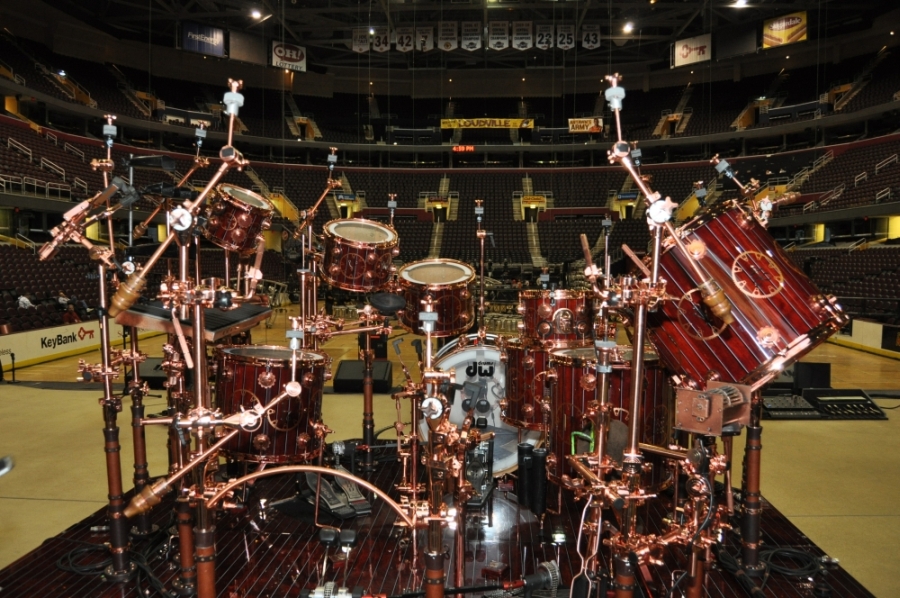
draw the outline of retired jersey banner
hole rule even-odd
[[[485,118],[483,119],[441,119],[441,129],[484,129],[488,128],[495,129],[533,129],[533,119],[507,118]]]
[[[434,29],[430,26],[415,27],[415,50],[426,52],[434,49]]]
[[[395,31],[396,41],[395,43],[397,52],[409,52],[413,50],[414,46],[414,27],[398,27]]]
[[[513,40],[512,47],[521,51],[529,50],[533,47],[532,22],[530,21],[514,21],[512,25],[513,34],[512,35]]]
[[[678,67],[711,60],[711,34],[706,34],[700,36],[678,41],[673,44],[671,66]]]
[[[474,51],[482,48],[482,30],[483,26],[481,22],[462,22],[461,27],[461,42],[463,50]]]
[[[568,119],[569,133],[602,133],[603,127],[602,118],[575,118],[571,119]]]
[[[536,32],[535,47],[539,49],[546,50],[554,47],[554,24],[536,24]]]
[[[556,46],[557,47],[563,50],[568,50],[575,47],[575,25],[557,25]]]
[[[509,47],[508,27],[509,23],[506,21],[491,21],[489,25],[489,41],[488,48],[496,50],[502,50]]]
[[[359,53],[364,53],[369,51],[369,36],[367,28],[357,28],[352,30],[352,51]]]
[[[374,34],[372,38],[372,50],[376,52],[386,52],[390,50],[390,35],[388,27],[384,26],[374,28]]]
[[[582,27],[582,47],[589,50],[595,49],[600,47],[600,24],[584,24]]]
[[[439,29],[438,46],[440,50],[447,51],[452,51],[458,48],[457,21],[442,21],[439,25]]]
[[[763,26],[763,48],[771,48],[785,45],[807,40],[807,14],[804,10],[800,12],[792,13],[781,17],[764,21]]]

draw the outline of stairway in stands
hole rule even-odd
[[[433,224],[432,236],[428,256],[428,258],[436,258],[440,257],[440,253],[442,242],[444,222],[437,222]]]

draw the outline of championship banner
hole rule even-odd
[[[509,48],[508,23],[507,21],[491,21],[489,24],[489,39],[488,48],[495,50],[503,50]]]
[[[224,30],[219,28],[204,25],[192,22],[183,22],[182,27],[181,49],[193,52],[220,57],[225,57],[224,36]]]
[[[414,27],[399,27],[395,29],[396,42],[395,43],[397,52],[409,52],[413,50],[414,46]]]
[[[284,42],[273,41],[271,60],[272,66],[295,71],[306,72],[306,59],[305,48]]]
[[[557,26],[556,47],[563,50],[569,50],[575,47],[575,25],[561,25]]]
[[[390,36],[388,27],[384,26],[374,27],[374,34],[372,38],[372,51],[382,53],[390,50]]]
[[[792,13],[781,17],[764,21],[763,26],[763,48],[771,48],[807,40],[807,14],[804,10],[800,12]]]
[[[482,23],[480,22],[462,22],[461,27],[461,42],[463,50],[474,51],[482,48]]]
[[[359,53],[364,53],[369,51],[369,36],[367,28],[356,28],[352,30],[352,51]]]
[[[547,50],[554,47],[554,24],[536,24],[536,36],[535,47],[542,50]]]
[[[507,118],[485,118],[483,119],[441,119],[441,129],[533,129],[533,119]]]
[[[528,50],[533,47],[532,22],[530,21],[515,21],[512,23],[513,41],[513,48],[522,51]]]
[[[430,26],[415,27],[415,50],[426,52],[434,49],[434,28]]]
[[[600,47],[600,24],[582,24],[582,47],[589,50],[595,49]]]
[[[438,44],[440,50],[447,51],[451,51],[456,50],[458,46],[457,25],[457,21],[443,21],[439,23],[439,31]]]
[[[679,41],[672,46],[672,59],[670,63],[672,67],[678,67],[705,61],[711,60],[711,34],[707,34]]]
[[[569,133],[601,133],[603,129],[603,125],[602,118],[574,118],[572,119],[568,119]]]

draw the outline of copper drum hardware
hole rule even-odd
[[[428,259],[404,265],[398,272],[399,284],[406,302],[407,308],[397,313],[400,324],[405,329],[414,333],[420,333],[418,318],[418,314],[422,309],[422,300],[430,295],[438,318],[433,337],[444,337],[457,335],[468,330],[474,322],[475,310],[475,302],[472,287],[475,276],[474,268],[465,263],[450,259]]]
[[[269,229],[275,208],[266,198],[252,191],[227,184],[219,184],[210,198],[209,205],[206,210],[207,222],[202,232],[205,238],[221,248],[244,255],[249,255],[255,251],[257,237],[261,231]]]
[[[538,343],[528,340],[513,339],[507,343],[507,387],[506,398],[503,403],[502,418],[505,423],[520,429],[538,431],[546,431],[550,421],[550,393],[548,375],[550,354]]]
[[[342,219],[328,222],[325,226],[322,238],[324,248],[321,275],[325,282],[342,290],[357,292],[367,292],[379,289],[389,282],[394,271],[392,261],[399,253],[398,236],[395,230],[378,222],[362,219]]]
[[[731,304],[735,322],[726,327],[702,303],[697,281],[682,252],[675,248],[673,238],[664,239],[665,247],[660,259],[660,274],[667,282],[667,292],[675,300],[662,302],[659,309],[649,314],[649,333],[663,363],[681,378],[679,386],[703,389],[708,381],[732,382],[750,385],[755,390],[773,379],[781,370],[801,357],[843,326],[849,320],[833,297],[823,295],[751,214],[740,207],[722,204],[696,217],[677,230],[686,248],[722,288]]]
[[[522,318],[521,330],[523,338],[531,339],[540,342],[548,349],[552,348],[591,345],[593,341],[592,334],[592,320],[591,307],[593,303],[592,297],[583,291],[561,290],[526,290],[519,293],[518,311]]]
[[[588,452],[589,441],[584,441],[593,435],[591,421],[585,417],[600,399],[599,383],[600,377],[596,369],[598,361],[594,347],[586,347],[550,351],[551,385],[551,425],[549,431],[549,447],[556,456],[556,471],[551,471],[557,478],[563,474],[574,475],[569,469],[565,456],[573,453],[573,433],[583,433],[575,437],[575,452]],[[639,424],[640,442],[661,446],[667,445],[671,428],[669,405],[671,394],[665,371],[661,366],[657,356],[648,346],[644,355],[643,397]],[[610,420],[627,423],[633,414],[628,413],[632,389],[631,361],[633,347],[619,345],[610,356],[611,372],[609,376],[610,385],[609,390]],[[661,479],[663,472],[652,472],[653,484]],[[622,437],[623,443],[619,449],[619,459],[625,442]],[[608,449],[614,449],[615,442],[611,441]]]
[[[507,369],[505,343],[506,338],[488,333],[483,341],[475,333],[448,342],[435,356],[435,367],[454,374],[455,384],[460,387],[450,399],[451,403],[449,421],[459,427],[470,411],[482,433],[494,432],[493,475],[498,477],[517,469],[517,445],[521,442],[537,445],[543,435],[537,431],[525,431],[520,434],[520,430],[504,422],[501,416],[501,404],[506,395],[506,375]],[[428,425],[421,425],[420,434],[427,440]]]
[[[302,386],[300,397],[287,397],[266,413],[256,431],[242,431],[224,450],[231,458],[241,461],[284,464],[309,462],[318,456],[325,441],[320,436],[323,385],[329,360],[322,354],[301,350],[297,354],[297,380]],[[244,346],[218,346],[215,351],[218,373],[216,380],[216,404],[226,416],[252,407],[257,401],[264,406],[281,393],[285,384],[291,380],[291,349],[278,346],[248,345]]]

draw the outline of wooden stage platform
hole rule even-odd
[[[413,567],[409,529],[396,525],[397,515],[386,503],[371,496],[372,514],[341,521],[321,512],[319,522],[357,531],[357,543],[347,562],[330,562],[324,580],[318,574],[324,555],[313,517],[313,508],[302,496],[288,501],[301,487],[293,474],[262,479],[246,491],[245,507],[220,513],[216,523],[216,587],[219,598],[301,597],[324,581],[337,581],[340,587],[346,574],[346,587],[363,589],[364,594],[397,596],[421,590],[422,566]],[[45,542],[40,547],[0,571],[0,597],[135,598],[154,595],[154,584],[169,591],[178,575],[178,539],[172,535],[174,501],[171,494],[151,514],[160,531],[150,537],[133,539],[132,552],[140,570],[137,578],[122,584],[110,583],[90,568],[105,559],[106,519],[105,508]],[[462,549],[455,548],[455,531],[445,530],[444,543],[448,556],[448,586],[454,586],[454,560],[458,551],[463,561],[462,586],[483,588],[472,595],[483,595],[488,587],[533,573],[539,562],[558,561],[563,586],[567,586],[582,564],[575,548],[584,504],[565,499],[562,514],[547,514],[543,526],[530,512],[520,509],[513,494],[496,490],[484,510],[467,510]],[[860,598],[874,596],[838,565],[822,558],[823,552],[765,500],[762,518],[763,549],[790,548],[818,558],[827,574],[820,576],[831,592],[827,593],[821,581],[816,589],[810,577],[793,577],[773,572],[768,575],[763,594],[774,598]],[[652,578],[645,588],[654,597],[666,596],[672,582],[686,567],[685,551],[678,546],[665,550],[664,566],[649,566]],[[717,563],[707,570],[706,597],[736,597],[750,595]],[[398,500],[393,485],[399,482],[400,469],[389,451],[370,480]],[[649,531],[658,531],[669,504],[664,496],[642,508],[641,520]],[[736,530],[725,534],[722,550],[737,556],[740,544]],[[81,574],[59,568],[58,562],[86,570]],[[797,561],[782,558],[779,563],[792,569],[801,565]],[[418,546],[425,546],[424,532],[419,531]]]

